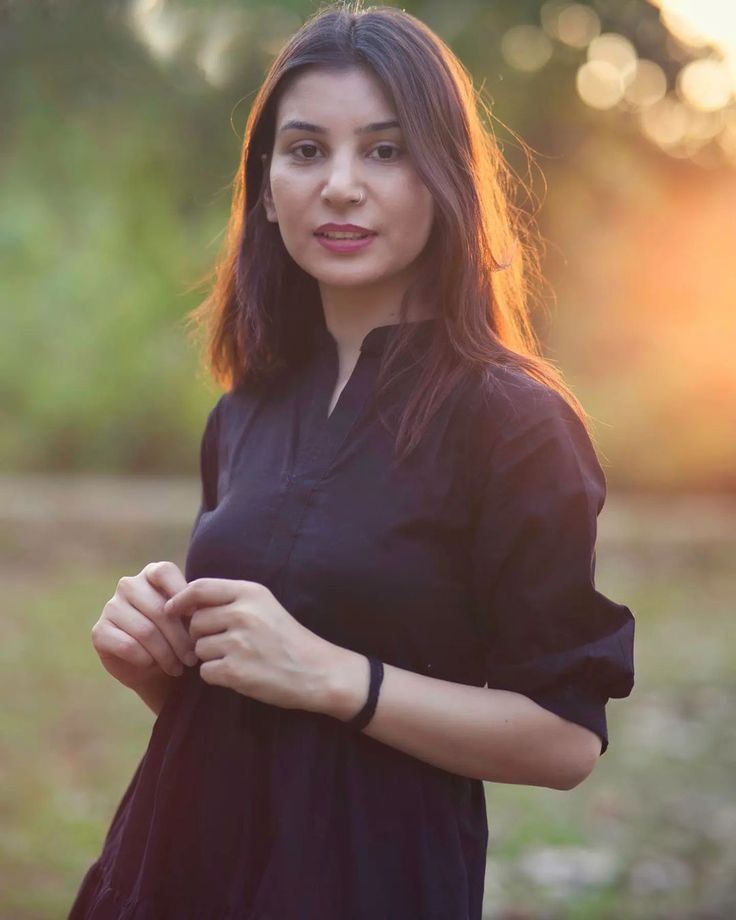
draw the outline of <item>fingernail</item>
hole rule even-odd
[[[199,660],[197,655],[193,652],[187,652],[184,658],[185,662],[190,666],[195,666]]]

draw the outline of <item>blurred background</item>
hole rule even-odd
[[[637,683],[631,698],[608,704],[611,747],[587,781],[572,792],[488,784],[489,843],[485,914],[486,918],[729,918],[736,915],[735,663],[736,429],[736,6],[727,0],[497,0],[407,1],[398,4],[434,28],[467,65],[497,119],[493,128],[511,165],[535,192],[549,298],[534,308],[540,339],[593,418],[610,492],[600,519],[597,586],[637,615]],[[0,530],[3,595],[0,694],[0,919],[39,920],[64,917],[148,741],[154,714],[102,669],[88,635],[120,578],[159,558],[183,563],[199,497],[198,450],[204,419],[220,392],[206,377],[183,319],[207,291],[202,283],[222,241],[248,108],[274,55],[319,3],[244,0],[4,0],[0,5]],[[514,134],[533,149],[531,166]]]

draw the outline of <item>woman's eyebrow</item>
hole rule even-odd
[[[295,129],[318,134],[327,134],[328,130],[324,127],[315,124],[300,120],[289,120],[280,127],[278,134],[291,129]],[[400,128],[399,121],[393,119],[369,123],[369,124],[355,129],[354,133],[357,135],[371,133],[392,128]]]

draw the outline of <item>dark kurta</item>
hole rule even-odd
[[[371,402],[381,355],[395,325],[377,326],[364,338],[358,362],[329,418],[326,412],[339,372],[335,339],[320,324],[311,362],[258,393],[243,386],[221,397],[208,415],[201,446],[202,500],[186,558],[186,578],[217,577],[263,582],[294,617],[330,642],[379,657],[388,664],[449,681],[515,691],[599,734],[607,747],[606,701],[629,694],[634,684],[632,611],[600,594],[594,586],[596,520],[605,499],[606,480],[586,431],[561,395],[517,370],[495,369],[486,384],[462,384],[434,417],[417,451],[403,465],[392,461],[392,434],[382,425]],[[86,874],[68,920],[480,920],[488,833],[483,783],[417,760],[327,715],[275,707],[203,681],[197,667],[186,668],[154,724],[149,744],[115,813],[102,853]],[[432,319],[416,323],[419,343],[433,331]],[[395,399],[406,396],[417,371],[411,367]]]

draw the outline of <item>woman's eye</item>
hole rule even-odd
[[[386,144],[378,144],[374,149],[375,151],[380,150],[386,150],[390,152],[394,152],[396,155],[395,159],[398,159],[402,153],[401,149],[394,145]],[[390,157],[385,157],[379,156],[378,159],[390,159]]]
[[[397,155],[393,159],[398,159],[402,153],[401,149],[393,144],[380,144],[373,148],[372,153],[380,150],[392,152]],[[307,143],[303,143],[292,148],[291,153],[296,156],[297,151],[301,151],[310,150],[315,151],[319,149],[315,144]],[[309,161],[317,158],[314,156],[304,154],[296,158]],[[378,156],[377,159],[384,160],[390,160],[392,156]]]
[[[293,148],[291,152],[295,155],[298,150],[311,149],[315,150],[317,149],[316,145],[312,144],[300,144]],[[299,157],[305,159],[314,159],[314,157]]]

